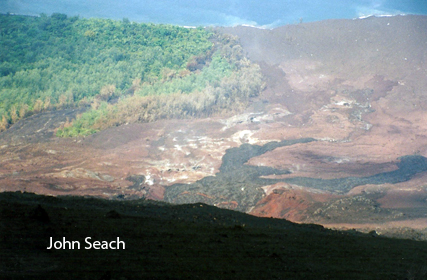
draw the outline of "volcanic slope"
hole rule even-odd
[[[260,65],[266,80],[266,88],[240,115],[180,120],[163,120],[150,123],[139,123],[110,128],[90,136],[72,139],[54,138],[54,129],[78,112],[68,110],[43,113],[20,121],[0,135],[0,191],[24,191],[53,195],[69,194],[97,196],[110,199],[129,199],[142,197],[184,203],[200,201],[208,202],[224,208],[239,209],[255,215],[282,218],[298,222],[314,222],[333,227],[381,229],[400,227],[427,228],[427,191],[425,165],[427,154],[427,78],[427,18],[423,16],[396,16],[348,20],[334,20],[285,26],[271,30],[247,27],[219,28],[221,32],[230,33],[240,37],[241,45],[249,58]],[[239,178],[222,185],[227,152],[261,151],[242,158]],[[259,148],[290,140],[298,142],[291,145],[277,146],[272,149]],[[244,170],[258,171],[255,177]],[[239,175],[232,170],[226,176]],[[317,140],[298,143],[302,139]]]
[[[145,200],[121,201],[108,201],[100,199],[77,197],[50,197],[18,192],[0,193],[0,227],[2,235],[0,242],[0,278],[5,279],[218,279],[386,279],[424,279],[427,254],[427,244],[423,242],[385,238],[370,234],[363,234],[352,231],[345,232],[328,230],[316,225],[299,225],[280,219],[261,218],[200,203],[184,205],[175,205]],[[88,249],[87,236],[94,246],[96,241],[123,241],[119,249]],[[53,241],[63,240],[80,242],[80,250],[74,242],[75,249],[48,249],[51,237]]]
[[[348,20],[331,20],[313,23],[283,26],[272,30],[265,30],[246,27],[225,28],[224,31],[239,36],[242,45],[250,59],[260,64],[267,81],[267,88],[260,98],[290,113],[284,119],[268,124],[272,127],[262,135],[260,130],[253,137],[278,137],[315,137],[317,141],[304,146],[278,149],[249,160],[248,164],[270,166],[275,168],[291,170],[293,174],[286,184],[278,184],[264,187],[267,195],[251,213],[260,215],[282,217],[319,222],[326,224],[333,220],[347,221],[374,222],[383,227],[400,223],[384,223],[388,220],[377,213],[389,211],[391,220],[407,220],[402,225],[422,228],[426,226],[425,214],[426,200],[425,171],[418,172],[406,180],[396,181],[392,179],[399,169],[405,177],[409,172],[400,168],[410,155],[424,161],[426,154],[426,117],[427,35],[427,18],[423,16],[396,16],[389,17]],[[347,185],[347,196],[332,198],[313,190],[335,182],[343,188]],[[358,181],[364,177],[380,179],[356,185],[353,180]],[[409,168],[424,170],[423,164],[416,164]],[[279,177],[269,175],[270,179]]]

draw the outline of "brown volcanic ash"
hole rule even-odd
[[[263,30],[244,27],[228,28],[223,31],[238,35],[250,58],[261,65],[268,82],[268,87],[261,97],[280,105],[293,114],[288,116],[287,122],[274,124],[283,135],[303,135],[331,141],[316,142],[304,147],[279,149],[251,160],[248,164],[257,165],[267,163],[271,166],[296,170],[295,175],[328,179],[349,176],[363,176],[394,170],[392,162],[406,154],[426,155],[426,125],[427,51],[427,18],[423,16],[397,16],[389,18],[371,18],[360,20],[336,20],[287,26],[271,30]],[[413,201],[408,198],[426,194],[423,183],[416,184],[408,182],[381,187],[357,187],[351,193],[371,193],[370,188],[379,189],[382,197],[378,201],[388,207],[403,197],[402,207],[426,207],[425,202]],[[277,132],[269,131],[264,137],[277,137]],[[269,204],[264,201],[257,207],[263,209]],[[421,180],[425,175],[420,174],[411,181]],[[274,216],[287,216],[286,210],[280,215],[275,212]],[[257,214],[264,210],[254,210]]]
[[[238,35],[250,59],[260,64],[267,83],[267,89],[240,115],[205,119],[161,121],[147,124],[135,124],[112,128],[86,138],[72,139],[59,139],[52,137],[53,128],[58,126],[68,112],[45,113],[20,122],[9,131],[0,134],[0,190],[24,190],[53,195],[65,194],[94,195],[109,198],[129,198],[142,196],[161,200],[165,190],[175,184],[193,183],[207,176],[213,176],[218,172],[227,149],[239,146],[243,143],[262,145],[272,141],[313,137],[319,141],[277,148],[249,160],[248,165],[270,167],[280,170],[289,170],[291,174],[271,175],[267,178],[306,177],[328,179],[350,177],[365,177],[396,170],[400,156],[416,154],[427,157],[427,16],[398,16],[351,20],[336,20],[285,26],[270,31],[247,27],[221,28],[220,31]],[[365,185],[354,187],[349,193],[341,195],[284,183],[261,187],[265,196],[252,209],[252,214],[287,218],[296,221],[313,221],[324,224],[343,223],[343,217],[348,217],[347,224],[392,221],[398,226],[400,220],[421,218],[427,207],[427,202],[419,197],[427,197],[426,173],[418,173],[410,181],[393,184]],[[235,208],[237,202],[222,194],[218,206]],[[368,222],[370,213],[377,220]],[[209,194],[199,193],[201,198]]]

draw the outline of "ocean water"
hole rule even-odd
[[[374,15],[378,16],[404,14],[427,14],[427,0],[363,0],[359,1],[349,0],[270,0],[266,1],[256,0],[217,0],[213,1],[193,0],[98,0],[0,0],[0,13],[10,13],[32,15],[38,15],[42,13],[49,15],[55,12],[64,13],[70,16],[78,15],[85,18],[95,17],[102,18],[120,19],[127,18],[132,21],[139,22],[165,23],[186,26],[221,26],[250,25],[265,28],[273,28],[282,25],[331,19],[345,18],[349,19]]]

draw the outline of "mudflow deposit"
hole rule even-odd
[[[221,28],[220,31],[238,36],[247,56],[262,67],[266,86],[260,96],[254,99],[244,113],[232,117],[180,120],[164,120],[151,123],[130,124],[108,129],[85,138],[56,138],[53,131],[68,118],[72,119],[81,109],[65,110],[41,113],[20,121],[0,135],[0,191],[25,191],[39,194],[93,196],[109,199],[131,199],[144,197],[179,204],[201,202],[224,208],[238,210],[258,216],[284,218],[294,222],[315,223],[329,227],[371,229],[403,228],[424,229],[427,225],[427,16],[395,16],[349,20],[334,20],[285,26],[270,30],[247,27]]]

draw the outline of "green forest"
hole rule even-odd
[[[166,118],[201,117],[240,111],[246,106],[250,97],[258,95],[263,86],[262,78],[259,67],[246,59],[237,38],[203,28],[187,28],[169,25],[134,23],[126,19],[119,21],[104,19],[83,19],[55,13],[50,16],[44,15],[37,17],[9,15],[0,15],[0,131],[5,130],[20,119],[39,112],[81,106],[89,108],[86,112],[63,124],[57,131],[58,136],[75,136],[91,134],[108,127],[134,122],[148,122]]]

